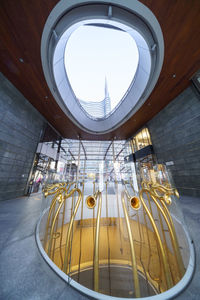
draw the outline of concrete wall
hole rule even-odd
[[[200,96],[194,91],[193,87],[189,87],[152,119],[147,125],[150,131],[155,152],[159,163],[163,163],[172,161],[175,164],[167,167],[171,174],[175,184],[181,195],[200,196]]]
[[[24,195],[25,188],[32,165],[36,149],[44,123],[42,116],[37,111],[24,97],[0,72],[0,200],[4,200],[18,197]]]

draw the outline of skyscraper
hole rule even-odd
[[[89,102],[78,99],[79,102],[81,106],[91,118],[105,118],[111,111],[111,102],[109,93],[108,88],[107,78],[105,76],[105,84],[104,88],[105,94],[104,99],[101,101]]]

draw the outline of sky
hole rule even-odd
[[[65,65],[67,74],[72,88],[77,98],[86,101],[100,101],[104,99],[105,76],[107,78],[108,88],[111,100],[111,109],[113,109],[123,97],[132,81],[136,71],[138,63],[138,50],[135,41],[128,33],[114,29],[91,26],[81,26],[72,33],[67,43],[65,53]]]

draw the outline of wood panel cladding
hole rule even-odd
[[[10,0],[1,0],[0,7],[0,70],[30,102],[55,128],[63,137],[70,138],[76,138],[79,136],[84,139],[97,140],[105,140],[113,138],[122,139],[129,137],[143,125],[151,119],[190,84],[190,79],[195,72],[200,68],[200,0],[176,0],[172,1],[164,0],[157,1],[141,0],[155,15],[159,22],[163,32],[165,47],[165,54],[163,67],[158,81],[155,88],[146,102],[135,115],[119,128],[108,134],[100,135],[89,134],[80,129],[65,115],[57,104],[50,92],[45,80],[43,73],[40,56],[40,45],[43,28],[46,20],[49,14],[59,0],[20,0],[16,1]]]

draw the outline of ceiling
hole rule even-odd
[[[161,110],[190,84],[190,79],[194,73],[200,69],[200,0],[176,0],[172,1],[166,0],[142,0],[141,2],[151,9],[157,18],[163,32],[165,47],[165,54],[163,67],[158,81],[152,93],[148,99],[135,115],[119,128],[110,133],[98,136],[84,132],[71,122],[59,107],[51,94],[47,85],[43,74],[40,56],[40,45],[43,28],[46,20],[49,14],[59,0],[1,0],[0,5],[0,70],[30,102],[48,121],[63,137],[75,139],[79,136],[83,139],[94,140],[106,140],[114,138],[121,139],[125,139],[131,136],[148,121]]]

